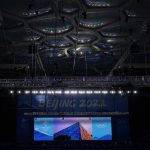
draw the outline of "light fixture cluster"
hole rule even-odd
[[[66,95],[77,95],[75,94],[81,95],[85,94],[89,95],[94,94],[96,95],[101,94],[105,95],[108,94],[118,94],[122,95],[127,94],[136,94],[139,92],[136,90],[125,90],[127,91],[121,90],[21,90],[13,91],[15,90],[10,90],[9,93],[11,94],[15,94],[13,93],[18,94],[42,94],[57,95],[63,94]]]
[[[108,2],[97,0],[93,1],[89,0],[85,0],[85,1],[88,6],[97,7],[110,7],[112,5]]]
[[[79,24],[84,27],[91,28],[96,28],[101,26],[105,24],[103,22],[98,20],[94,20],[93,22],[89,22],[85,20],[80,20]]]

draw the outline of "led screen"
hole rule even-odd
[[[111,121],[111,117],[90,117],[92,118],[86,117],[66,117],[62,118],[58,117],[60,118],[34,118],[34,140],[37,141],[42,141],[61,140],[112,140],[112,134]]]
[[[37,141],[46,141],[53,140],[53,118],[34,118],[34,140]]]
[[[111,122],[111,118],[109,117],[93,117],[92,120],[92,133],[93,137],[92,135],[92,140],[112,140],[112,133]]]

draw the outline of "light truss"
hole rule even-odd
[[[149,87],[150,85],[150,76],[121,76],[103,77],[97,76],[92,77],[88,76],[89,77],[81,76],[58,76],[56,77],[37,77],[33,79],[29,78],[21,79],[0,79],[0,87],[13,88],[54,88],[58,87],[73,88],[100,88],[104,89],[105,88],[110,89],[114,87],[120,87],[130,85],[137,87]]]
[[[26,90],[22,90],[18,89],[20,90],[10,90],[10,94],[19,94],[17,95],[23,94],[27,95],[30,94],[38,95],[36,94],[42,95],[46,95],[44,94],[49,95],[105,95],[110,94],[112,95],[117,94],[121,95],[130,94],[136,94],[139,92],[136,90],[97,90],[99,89],[95,90],[90,89],[84,90],[86,89],[82,90],[84,89],[73,89],[75,90],[62,89],[56,90],[58,89],[53,89],[39,90],[41,89],[33,90],[34,89]]]

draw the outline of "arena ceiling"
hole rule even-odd
[[[145,56],[149,56],[150,38],[150,0],[54,0],[1,0],[0,3],[0,76],[4,78],[6,74],[21,75],[27,75],[31,74],[38,75],[70,75],[74,74],[79,75],[93,75],[97,74],[100,75],[103,73],[107,75],[111,74],[114,69],[121,66],[140,62],[140,64],[145,62]],[[133,45],[133,49],[138,46],[138,51],[131,52],[131,48]]]

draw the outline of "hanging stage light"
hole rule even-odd
[[[94,92],[92,91],[86,91],[87,94],[92,94]]]
[[[77,94],[77,93],[76,89],[75,91],[70,91],[71,94]]]
[[[27,90],[23,92],[26,94],[30,94],[30,92],[31,91]]]
[[[132,92],[130,91],[125,92],[128,94],[129,94]]]
[[[18,94],[22,94],[21,93],[20,89],[19,91],[17,91]]]
[[[55,94],[62,94],[62,91],[60,89],[59,91],[55,91]]]
[[[137,91],[135,90],[134,89],[133,94],[137,94]]]
[[[41,94],[45,94],[47,92],[42,90],[38,92]]]
[[[38,94],[38,91],[34,90],[33,92],[32,90],[32,94]]]
[[[85,94],[85,91],[78,91],[79,94]]]
[[[110,91],[111,94],[116,94],[116,91],[112,90],[114,91]]]
[[[68,90],[63,92],[65,93],[63,94],[70,94],[70,91]]]
[[[48,89],[47,94],[54,94],[54,91],[50,90],[49,91]]]
[[[119,94],[123,94],[123,91],[119,90],[118,93]]]
[[[108,94],[108,91],[107,90],[103,90],[102,93],[103,94]]]
[[[11,89],[10,94],[14,94],[14,91],[12,90]]]
[[[71,94],[85,94],[89,95],[92,94],[96,95],[105,94],[121,94],[119,95],[126,94],[137,94],[138,92],[137,90],[133,90],[132,92],[129,90],[125,91],[121,90],[115,91],[117,90],[109,90],[111,91],[105,90],[83,90],[79,89],[81,90],[31,90],[33,91],[27,90],[23,90],[25,91],[18,90],[15,92],[14,90],[10,90],[9,93],[12,94],[16,93],[17,94],[31,94],[29,93],[34,94],[51,94],[55,95],[53,94],[57,95],[66,94],[66,95]]]
[[[101,91],[97,90],[99,91],[94,91],[94,94],[101,94]]]

